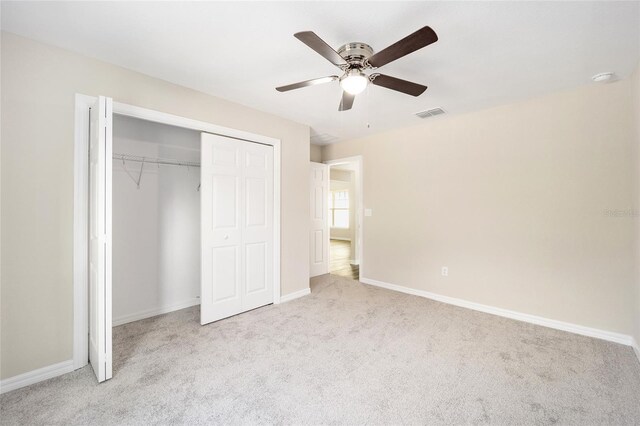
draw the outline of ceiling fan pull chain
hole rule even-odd
[[[138,178],[137,183],[137,188],[139,191],[140,187],[141,179],[145,162],[145,158],[143,157],[142,161]]]

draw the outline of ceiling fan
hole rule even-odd
[[[369,83],[414,96],[418,96],[426,90],[426,86],[378,73],[368,75],[363,71],[374,70],[435,42],[439,39],[436,34],[430,27],[426,26],[377,53],[367,44],[360,42],[354,42],[345,44],[336,51],[312,31],[305,31],[294,34],[294,36],[343,71],[342,76],[334,75],[300,82],[275,88],[280,92],[284,92],[300,88],[339,80],[343,93],[339,108],[339,112],[351,109],[356,95],[364,91]]]

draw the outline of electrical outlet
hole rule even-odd
[[[448,267],[444,266],[441,269],[441,275],[445,277],[449,276],[448,275]]]

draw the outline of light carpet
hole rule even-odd
[[[640,365],[629,347],[481,313],[362,284],[345,278],[326,276],[312,282],[312,295],[283,304],[268,306],[205,326],[198,325],[199,309],[191,308],[114,328],[114,379],[98,385],[89,367],[0,396],[0,424],[27,424],[93,425],[116,424],[466,424],[527,425],[532,424],[619,425],[640,423]]]

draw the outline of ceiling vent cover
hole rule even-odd
[[[415,113],[416,116],[420,118],[426,118],[443,114],[445,114],[445,111],[441,108],[437,107],[439,108],[435,108]]]
[[[331,135],[327,133],[318,133],[312,132],[310,139],[311,143],[319,145],[324,145],[337,142],[339,139],[338,137]]]

